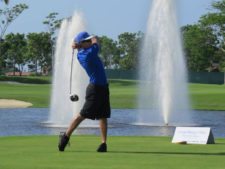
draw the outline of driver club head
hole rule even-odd
[[[74,94],[75,95],[71,95],[70,98],[71,101],[74,102],[78,101],[79,99],[78,95]]]

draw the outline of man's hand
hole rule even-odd
[[[73,41],[72,48],[75,49],[79,49],[80,48],[80,44],[78,44],[74,42]]]
[[[98,44],[98,39],[96,35],[95,38],[94,36],[91,40],[93,45],[94,44]]]

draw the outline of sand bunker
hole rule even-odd
[[[32,105],[31,103],[17,100],[2,99],[0,99],[0,108],[26,108],[32,106]]]

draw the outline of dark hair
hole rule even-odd
[[[85,40],[80,43],[91,42],[92,42],[91,39],[87,39],[89,40]]]

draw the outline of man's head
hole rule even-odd
[[[75,49],[84,48],[89,48],[92,44],[92,40],[96,38],[93,38],[96,36],[92,35],[89,35],[87,32],[83,31],[84,32],[80,32],[74,39],[73,45],[71,46]]]
[[[91,40],[91,38],[95,37],[93,35],[89,35],[88,33],[84,31],[85,32],[81,32],[74,38],[74,42],[79,44],[86,41]]]

